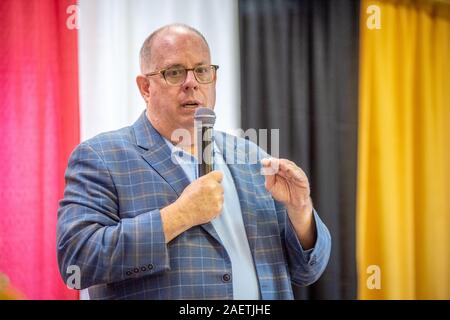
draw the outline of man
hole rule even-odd
[[[232,164],[235,156],[245,158],[251,152],[266,155],[257,146],[243,139],[230,139],[223,133],[215,132],[215,159],[228,164],[202,177],[196,178],[194,167],[179,159],[180,152],[194,161],[195,145],[172,138],[176,129],[184,129],[194,135],[194,111],[199,106],[214,107],[217,66],[212,65],[208,43],[197,30],[185,25],[174,24],[161,28],[148,37],[142,47],[140,57],[142,75],[137,76],[137,84],[147,106],[146,111],[132,126],[98,136],[79,145],[71,156],[66,174],[66,190],[59,209],[57,241],[58,259],[62,276],[66,282],[72,274],[66,271],[72,264],[80,268],[81,288],[88,288],[92,299],[293,299],[291,283],[307,285],[317,280],[327,265],[331,244],[329,232],[312,207],[308,180],[304,172],[291,161],[283,159],[258,159],[257,163]],[[273,168],[276,162],[279,171],[262,176],[260,170]]]

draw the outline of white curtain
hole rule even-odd
[[[240,124],[239,60],[238,15],[237,0],[79,0],[79,59],[80,77],[81,135],[82,140],[88,139],[101,132],[117,129],[132,124],[146,107],[137,89],[135,78],[139,71],[139,50],[144,40],[152,31],[166,24],[177,22],[189,24],[204,34],[211,48],[212,62],[219,65],[217,88],[216,112],[217,116],[216,129],[232,133]]]

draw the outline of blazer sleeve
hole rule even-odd
[[[292,282],[300,286],[306,286],[311,284],[318,280],[326,268],[330,256],[331,248],[331,236],[326,226],[321,220],[319,216],[315,210],[313,211],[317,237],[316,242],[313,248],[308,250],[304,250],[301,245],[294,228],[291,223],[285,208],[281,203],[275,201],[278,219],[283,231],[281,236],[284,238],[291,279]]]
[[[59,205],[57,227],[57,255],[60,272],[66,284],[72,274],[69,270],[74,270],[74,266],[78,267],[80,272],[80,289],[103,283],[110,283],[157,273],[169,270],[169,259],[159,210],[145,212],[132,218],[120,218],[118,197],[112,177],[104,161],[96,151],[87,143],[82,143],[75,150],[70,157],[65,177],[66,181],[64,196]]]

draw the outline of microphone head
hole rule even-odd
[[[212,109],[205,107],[199,107],[195,110],[194,119],[196,121],[202,122],[202,126],[214,126],[216,118],[215,113]]]

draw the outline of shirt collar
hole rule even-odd
[[[185,151],[182,148],[178,147],[175,145],[170,141],[164,137],[163,138],[164,140],[169,147],[171,154],[177,153],[175,154],[180,155],[180,153],[184,154],[192,158],[196,161],[197,159],[196,157]],[[222,153],[215,140],[214,143],[214,154],[217,155],[222,155]]]

